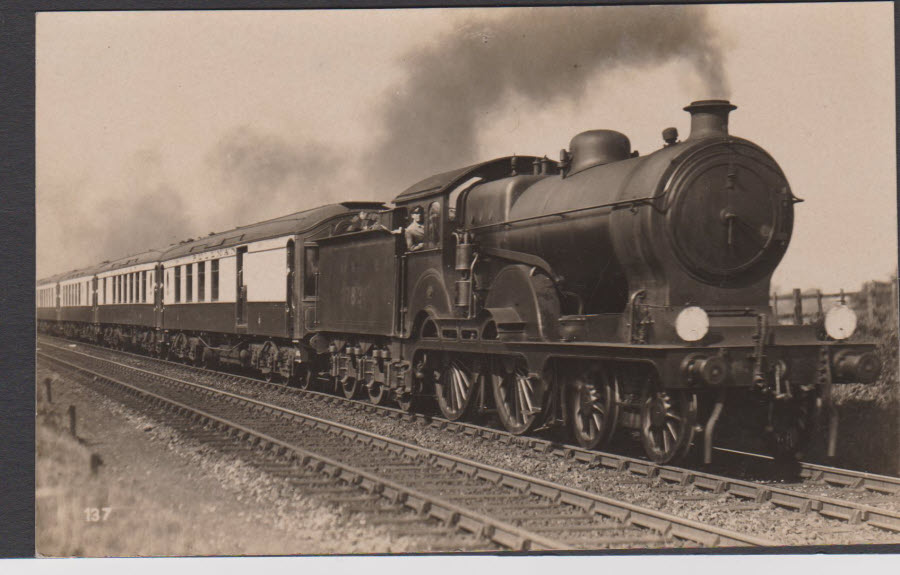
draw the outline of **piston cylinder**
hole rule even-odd
[[[837,352],[833,360],[833,379],[835,383],[861,383],[865,384],[874,382],[880,373],[882,365],[880,360],[874,352],[863,352],[848,350]]]

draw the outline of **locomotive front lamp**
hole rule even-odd
[[[707,334],[709,327],[709,320],[708,315],[701,307],[692,306],[684,309],[678,314],[675,323],[676,332],[681,339],[688,342],[693,342],[701,340]]]
[[[857,326],[857,315],[847,305],[840,304],[831,308],[825,315],[825,328],[827,335],[836,340],[841,340],[849,338],[854,332]]]

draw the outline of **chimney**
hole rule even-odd
[[[728,135],[728,113],[738,108],[726,100],[702,100],[693,102],[683,109],[691,114],[691,131],[688,139],[690,140],[713,137],[724,137]]]

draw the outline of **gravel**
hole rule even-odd
[[[411,422],[364,412],[342,403],[327,403],[305,395],[271,390],[249,383],[225,383],[211,376],[186,371],[179,366],[171,366],[166,370],[176,370],[185,378],[327,419],[422,446],[467,458],[675,515],[782,542],[786,545],[839,545],[900,542],[900,535],[862,524],[852,525],[840,520],[828,519],[816,513],[802,514],[767,503],[756,505],[727,494],[718,495],[691,488],[694,498],[687,500],[680,498],[660,480],[644,480],[603,468],[595,468],[514,444],[508,445],[428,426],[421,421]],[[150,360],[132,356],[125,359],[117,355],[119,361],[151,369],[160,369]],[[804,489],[819,490],[833,497],[837,491],[854,496],[845,490],[805,484]],[[896,509],[900,498],[881,496],[887,500],[876,504],[879,508]],[[858,497],[873,499],[873,494],[862,494]],[[90,351],[101,355],[105,350]]]

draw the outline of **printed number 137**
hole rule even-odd
[[[97,507],[89,507],[84,509],[85,517],[85,521],[90,522],[95,522],[106,521],[111,511],[112,507],[95,508]]]

